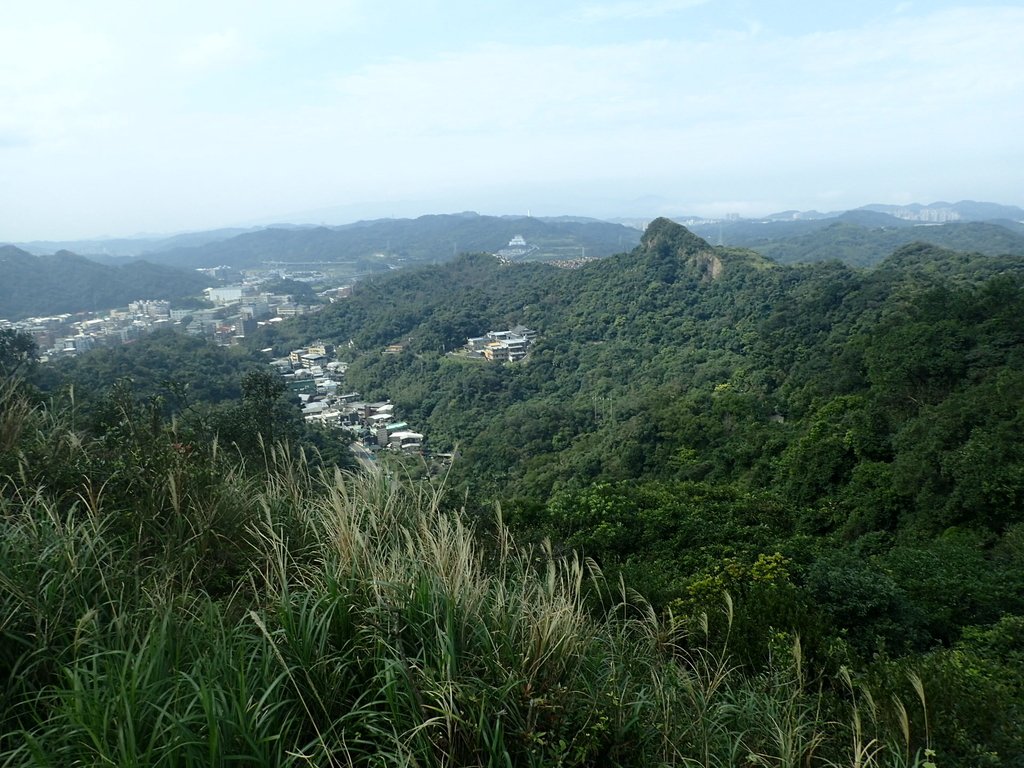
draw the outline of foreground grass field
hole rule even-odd
[[[0,765],[34,765],[727,766],[931,766],[926,734],[912,729],[926,699],[881,701],[845,673],[835,680],[807,679],[797,638],[780,635],[764,673],[743,672],[730,662],[725,640],[693,622],[655,615],[626,585],[606,583],[594,562],[517,547],[499,518],[477,528],[436,488],[374,473],[318,472],[283,446],[268,446],[260,466],[246,465],[217,446],[184,444],[172,426],[150,424],[128,412],[102,437],[86,438],[74,431],[74,412],[32,407],[10,387],[0,406]]]

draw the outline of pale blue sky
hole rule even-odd
[[[1024,2],[990,5],[949,2],[784,3],[737,0],[623,0],[567,2],[395,2],[360,0],[91,0],[87,2],[0,0],[0,241],[175,231],[298,218],[338,224],[355,218],[457,211],[612,216],[759,214],[790,208],[832,210],[870,203],[976,199],[1024,205]]]

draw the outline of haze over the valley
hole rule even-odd
[[[6,5],[0,34],[0,242],[116,236],[288,221],[339,224],[359,219],[458,211],[611,217],[761,215],[788,209],[834,211],[875,203],[987,200],[1022,206],[1024,108],[1024,9],[1018,2],[984,5],[962,2],[754,3],[743,0],[624,0],[504,4],[311,0],[302,3],[97,0],[89,3],[41,1]]]

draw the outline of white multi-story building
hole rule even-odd
[[[208,288],[204,291],[207,299],[215,304],[220,305],[235,303],[241,300],[244,294],[244,288],[241,286],[222,286],[224,287]]]

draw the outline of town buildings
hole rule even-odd
[[[493,362],[515,362],[525,358],[531,345],[537,337],[537,332],[519,325],[512,329],[503,331],[490,331],[483,337],[469,337],[464,348],[465,354],[471,357],[482,357]]]

